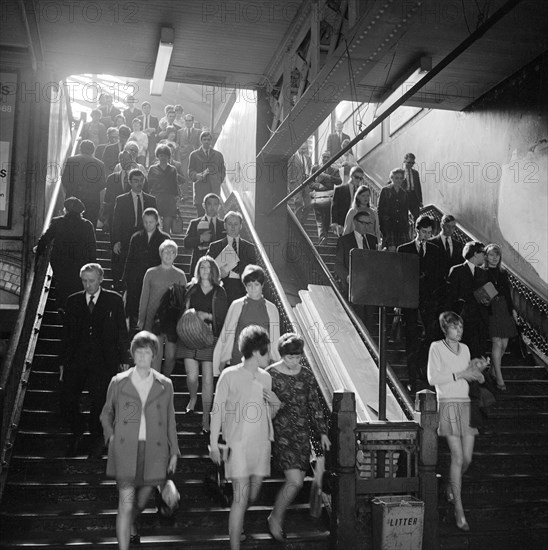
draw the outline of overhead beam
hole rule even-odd
[[[284,119],[278,127],[259,155],[280,155],[289,157],[322,122],[349,91],[350,87],[348,76],[346,43],[348,43],[348,53],[355,58],[363,58],[362,62],[353,65],[355,81],[363,78],[397,41],[406,30],[409,22],[417,13],[422,2],[418,0],[405,3],[402,11],[402,2],[395,0],[374,0],[355,26],[349,30],[345,41],[339,45],[333,54],[329,56],[317,75],[288,114],[284,113]],[[285,89],[281,93],[289,93]]]

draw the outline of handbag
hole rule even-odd
[[[334,190],[329,190],[325,191],[311,191],[311,201],[312,205],[319,206],[324,206],[330,204],[334,194]]]
[[[498,295],[498,292],[494,286],[492,282],[488,282],[482,286],[474,291],[473,293],[476,300],[479,303],[486,306],[490,304],[493,299]]]
[[[172,479],[167,479],[165,483],[157,486],[156,501],[158,512],[162,517],[171,518],[179,506],[180,495]]]
[[[323,477],[325,470],[325,457],[321,456],[317,457],[316,466],[313,470],[314,472],[314,477],[311,486],[309,500],[310,512],[311,517],[318,518],[320,517],[323,503],[322,492],[322,487]]]
[[[186,310],[177,322],[177,335],[185,347],[189,349],[202,349],[210,346],[214,343],[214,338],[211,326],[203,321],[199,318],[195,309],[191,308]]]

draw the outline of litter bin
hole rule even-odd
[[[422,544],[424,513],[424,502],[410,495],[388,496],[375,497],[372,502],[373,550],[421,550]]]

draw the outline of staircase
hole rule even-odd
[[[44,547],[52,550],[77,544],[81,548],[116,548],[115,523],[117,508],[117,493],[115,481],[105,478],[106,458],[89,460],[85,454],[71,458],[64,457],[69,435],[58,414],[59,389],[58,370],[62,326],[51,295],[47,304],[24,403],[20,426],[15,445],[4,496],[0,508],[0,549]],[[207,440],[200,435],[201,413],[189,416],[182,414],[189,399],[183,363],[179,360],[172,375],[179,442],[182,455],[178,463],[175,481],[181,495],[180,507],[172,521],[158,517],[153,499],[149,502],[138,523],[142,546],[153,549],[168,548],[211,549],[228,547],[228,508],[214,489],[203,481],[207,477],[214,476],[216,469],[208,457]],[[327,549],[330,544],[325,511],[321,520],[313,520],[309,515],[308,499],[312,477],[308,474],[304,486],[287,515],[285,528],[288,538],[284,547],[290,550]],[[242,547],[251,549],[273,549],[281,546],[269,536],[266,523],[276,495],[283,482],[283,475],[273,473],[273,477],[265,480],[259,499],[247,512],[245,526],[247,540]],[[111,285],[110,257],[108,235],[97,231],[99,261],[105,269],[105,287]],[[175,264],[188,274],[190,256],[182,247],[182,235],[175,236],[180,252]],[[195,211],[188,196],[182,210],[185,231]],[[85,412],[89,412],[86,392],[81,403]]]
[[[463,481],[463,503],[471,531],[466,533],[456,527],[451,506],[445,502],[443,492],[449,464],[449,452],[445,438],[439,437],[439,456],[438,469],[441,479],[439,486],[440,546],[442,550],[466,549],[471,550],[512,550],[548,548],[548,397],[548,371],[546,366],[535,366],[533,359],[523,360],[507,352],[503,360],[503,375],[508,391],[496,394],[497,402],[491,411],[485,433],[476,438],[473,462]],[[394,341],[388,336],[387,359],[401,382],[407,384],[405,340]],[[315,246],[333,275],[337,239],[331,232],[328,239],[322,246]],[[311,212],[303,227],[314,244],[318,241],[314,216]],[[388,312],[388,327],[391,326],[391,312]],[[373,338],[378,342],[378,334],[372,334]]]

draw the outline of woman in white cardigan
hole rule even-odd
[[[213,371],[215,376],[219,375],[223,368],[228,364],[238,364],[241,360],[241,355],[238,349],[238,338],[243,328],[252,325],[261,326],[267,330],[271,342],[277,342],[280,335],[280,328],[279,313],[275,305],[265,299],[262,292],[265,279],[265,274],[260,266],[249,264],[242,274],[242,281],[246,289],[246,296],[236,300],[231,304],[213,354]],[[271,350],[271,358],[275,361],[281,359],[275,345]]]

